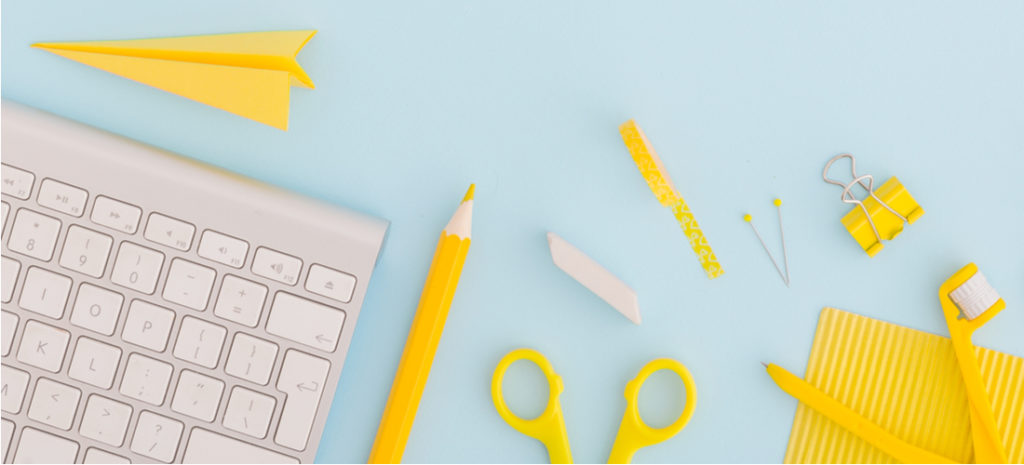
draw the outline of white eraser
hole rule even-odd
[[[554,233],[548,232],[547,238],[553,261],[555,265],[596,295],[602,299],[635,324],[641,324],[641,320],[636,293],[626,284],[583,252]]]

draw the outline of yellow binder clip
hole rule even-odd
[[[845,203],[858,205],[842,218],[842,223],[869,256],[873,256],[884,247],[882,240],[892,240],[903,231],[904,224],[912,224],[925,212],[896,177],[892,177],[875,190],[873,186],[873,176],[867,175],[857,176],[854,157],[849,154],[840,154],[829,160],[823,172],[825,182],[843,187],[841,200]],[[842,158],[849,158],[853,180],[846,184],[828,177],[828,173],[833,163]],[[850,190],[858,184],[868,192],[868,197],[861,201]]]

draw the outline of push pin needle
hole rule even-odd
[[[780,233],[781,238],[784,257],[784,265],[786,273],[785,280],[788,288],[790,280],[790,275],[788,265],[788,255],[787,253],[785,236],[782,221],[781,208],[782,200],[777,198],[774,200],[774,204],[777,208],[779,221]]]
[[[786,270],[784,274],[774,257],[766,245],[762,237],[752,222],[752,217],[749,213],[744,216],[744,220],[749,224],[781,277],[788,288],[789,286],[788,256],[786,250],[784,233],[781,222],[781,199],[775,199],[774,203],[778,209],[778,212],[780,224],[780,233],[782,237],[785,268]]]

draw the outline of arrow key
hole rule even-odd
[[[40,378],[37,383],[33,398],[28,410],[28,417],[32,419],[60,429],[69,430],[76,412],[81,393],[78,389],[44,378]]]
[[[124,438],[132,412],[131,406],[94,394],[89,396],[80,427],[80,433],[84,436],[118,448],[123,444]]]

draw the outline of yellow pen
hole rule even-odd
[[[807,382],[775,364],[764,364],[768,373],[780,388],[798,400],[902,463],[939,463],[950,464],[955,462],[947,458],[915,446],[906,442],[865,418],[850,408]]]
[[[475,185],[471,185],[462,202],[441,234],[389,396],[369,458],[367,463],[400,463],[405,447],[443,330],[448,313],[471,241],[471,230],[473,197]]]

